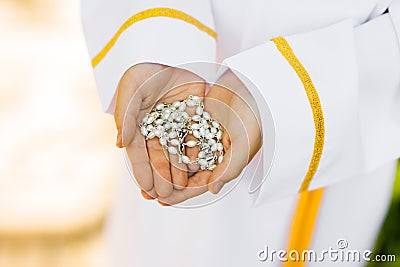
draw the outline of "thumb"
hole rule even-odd
[[[141,63],[130,68],[125,72],[118,85],[118,91],[116,101],[116,107],[114,113],[114,118],[118,132],[117,141],[117,147],[123,147],[130,143],[133,137],[136,126],[136,117],[132,117],[138,114],[141,104],[141,98],[139,102],[138,100],[143,93],[139,93],[139,89],[145,81],[157,73],[165,69],[166,67],[159,64],[145,63]],[[125,129],[132,129],[126,136],[123,132],[125,122],[128,118],[126,116],[128,109],[129,109],[129,122]],[[137,100],[132,101],[134,97]]]
[[[122,131],[125,118],[126,111],[136,90],[135,76],[131,75],[129,69],[121,79],[118,85],[117,95],[116,100],[116,105],[114,113],[114,118],[116,126],[118,132],[116,145],[120,148],[124,147],[123,142]]]
[[[246,138],[238,138],[231,141],[231,145],[226,152],[223,160],[212,172],[209,179],[208,184],[209,191],[214,194],[219,193],[222,188],[225,184],[238,177],[247,164],[249,160],[249,152],[248,154],[249,146]]]
[[[243,121],[239,113],[230,106],[235,94],[228,89],[221,86],[213,86],[206,99],[206,107],[209,108],[224,128],[224,134],[222,138],[225,153],[222,161],[211,173],[208,183],[208,188],[211,193],[216,194],[220,192],[224,184],[236,178],[247,164],[249,159],[249,136]],[[241,109],[239,112],[243,112]]]
[[[122,132],[119,131],[118,135],[121,136],[121,143],[123,147],[125,147],[129,145],[132,141],[135,135],[136,129],[137,129],[137,125],[138,115],[140,111],[142,101],[142,97],[137,93],[135,94],[134,94],[129,103],[125,111],[124,116],[122,123],[121,130]]]

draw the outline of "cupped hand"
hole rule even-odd
[[[125,72],[119,83],[114,116],[118,132],[117,141],[117,147],[125,147],[131,164],[133,173],[136,180],[142,190],[142,194],[146,199],[159,198],[166,198],[176,191],[180,191],[188,185],[188,170],[186,165],[182,163],[178,163],[177,155],[170,154],[166,153],[159,142],[158,138],[150,139],[146,141],[144,136],[140,133],[139,123],[144,116],[154,107],[156,103],[171,103],[184,100],[190,95],[204,96],[206,85],[204,81],[196,75],[183,69],[169,67],[158,64],[144,63],[133,66]],[[194,158],[198,152],[194,149],[188,149],[185,153]]]
[[[205,99],[205,108],[224,128],[224,134],[222,140],[225,152],[225,157],[222,163],[220,164],[212,171],[207,170],[198,172],[188,180],[187,186],[182,190],[174,190],[168,197],[160,196],[158,200],[169,205],[174,205],[207,192],[208,190],[212,193],[217,194],[225,184],[238,177],[241,172],[258,151],[262,145],[261,130],[259,115],[255,101],[245,86],[232,71],[227,71],[216,84],[212,86]]]

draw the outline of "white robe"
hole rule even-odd
[[[268,264],[258,260],[257,253],[267,245],[271,249],[278,250],[287,248],[291,223],[298,198],[297,192],[306,173],[313,150],[314,134],[313,114],[299,78],[271,41],[273,37],[284,36],[310,75],[318,92],[324,113],[326,133],[324,151],[318,168],[309,189],[325,188],[310,248],[318,251],[336,246],[337,239],[346,238],[350,248],[360,250],[371,249],[390,200],[396,160],[400,154],[400,53],[400,1],[380,0],[290,1],[231,1],[225,0],[203,1],[126,1],[84,0],[82,4],[84,28],[91,58],[95,59],[114,35],[119,32],[117,40],[94,65],[95,78],[104,109],[113,113],[115,89],[121,76],[130,66],[143,62],[154,62],[174,66],[188,62],[222,62],[236,73],[245,75],[252,83],[243,80],[255,97],[261,114],[263,134],[263,147],[257,159],[262,159],[263,175],[269,175],[256,194],[249,195],[249,183],[246,178],[226,197],[212,205],[197,209],[166,208],[142,199],[134,183],[126,177],[121,178],[121,184],[114,210],[107,225],[116,266],[255,266]],[[151,17],[120,29],[128,19],[137,13],[154,8],[174,9],[191,16],[208,28],[198,27],[187,21],[166,16]],[[334,262],[339,265],[362,266],[364,263]],[[214,31],[219,35],[217,42],[207,29]],[[268,266],[280,266],[281,262],[275,261]],[[320,263],[310,263],[306,266],[316,266]],[[276,134],[270,139],[272,128]],[[326,261],[324,267],[332,262]]]

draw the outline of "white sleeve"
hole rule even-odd
[[[145,62],[158,63],[173,66],[184,63],[198,61],[215,62],[216,54],[216,35],[210,2],[206,1],[187,0],[183,1],[175,0],[170,1],[150,0],[133,1],[123,0],[110,1],[106,0],[82,0],[82,15],[84,30],[97,86],[103,107],[105,111],[112,113],[114,109],[113,100],[119,80],[125,71],[130,67],[136,64]]]
[[[384,163],[400,156],[400,59],[399,46],[393,24],[397,20],[396,30],[400,29],[399,14],[388,13],[356,28],[348,20],[316,31],[285,37],[290,49],[272,41],[245,51],[226,59],[223,63],[241,78],[255,98],[261,115],[263,135],[261,178],[266,177],[263,184],[260,179],[253,180],[252,188],[258,188],[256,195],[256,203],[261,203],[299,192],[324,187],[337,182],[362,176]]]

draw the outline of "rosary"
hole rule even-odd
[[[177,154],[179,163],[198,165],[201,170],[212,170],[223,161],[224,152],[224,148],[221,142],[223,133],[222,128],[219,122],[212,118],[210,114],[204,110],[204,104],[201,97],[191,95],[183,101],[176,101],[171,104],[161,103],[156,105],[151,112],[146,114],[139,125],[141,133],[147,140],[152,139],[157,137],[161,145],[171,154]],[[199,149],[199,153],[195,159],[191,159],[184,153],[185,147],[192,148],[197,146]],[[195,108],[195,115],[191,116],[186,112],[187,108]],[[190,133],[196,140],[185,141],[185,137]]]

